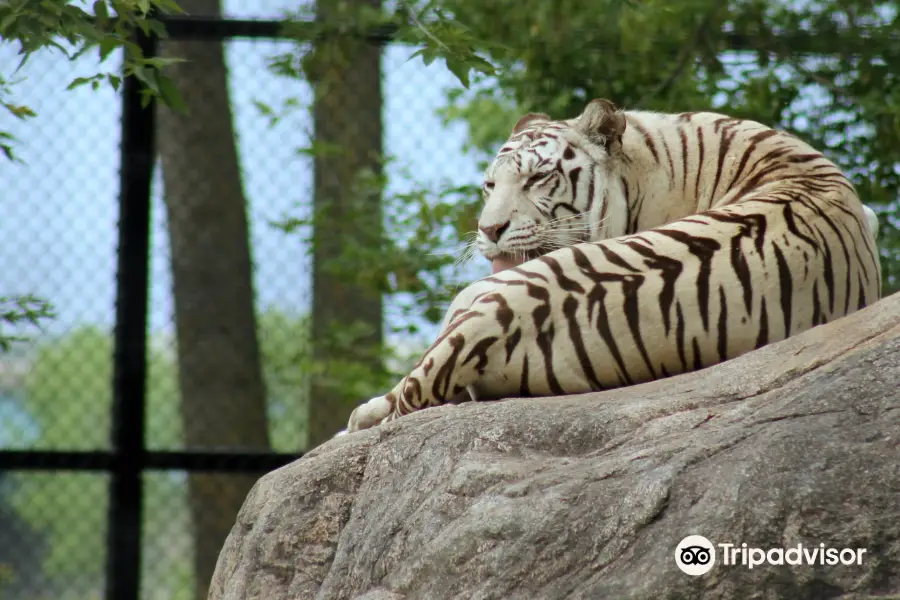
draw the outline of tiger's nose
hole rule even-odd
[[[479,226],[479,228],[487,237],[490,241],[496,243],[502,235],[510,226],[510,220],[502,224],[486,226]]]

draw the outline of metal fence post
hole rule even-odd
[[[152,174],[155,160],[155,102],[142,108],[140,84],[135,77],[124,79],[122,91],[120,170],[119,235],[113,377],[112,436],[113,467],[110,484],[108,516],[106,599],[111,600],[138,600],[140,587],[141,531],[143,508],[143,475],[145,446],[145,422],[150,223]],[[137,41],[146,58],[155,54],[155,40],[139,33]]]

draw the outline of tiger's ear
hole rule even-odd
[[[626,121],[625,114],[621,111],[609,100],[597,98],[593,100],[588,104],[577,122],[576,128],[593,142],[605,147],[607,152],[611,154],[621,148],[622,136],[626,128]]]
[[[514,135],[524,130],[527,126],[535,121],[550,121],[551,117],[549,115],[542,113],[528,113],[519,119],[513,128],[512,135]]]

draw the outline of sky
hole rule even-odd
[[[72,64],[59,52],[45,52],[33,57],[16,77],[13,101],[31,107],[39,116],[24,123],[0,114],[0,129],[17,135],[16,151],[25,164],[15,164],[0,158],[0,275],[1,294],[34,293],[52,301],[59,315],[47,331],[62,332],[82,324],[113,325],[118,187],[120,98],[110,87],[65,89],[71,79],[103,71],[115,71],[119,64],[112,58],[100,66],[94,52]],[[267,58],[292,49],[291,43],[266,40],[237,40],[226,43],[226,60],[230,70],[230,90],[245,190],[248,196],[258,309],[273,307],[296,311],[308,309],[310,264],[302,242],[273,228],[269,222],[289,214],[299,215],[311,200],[312,164],[295,151],[309,143],[310,121],[302,110],[273,129],[254,103],[259,100],[275,108],[293,96],[309,102],[311,89],[301,81],[276,77],[266,69]],[[444,126],[436,112],[445,102],[445,91],[459,84],[439,60],[426,67],[419,58],[409,60],[413,47],[388,46],[383,56],[385,149],[396,161],[396,168],[408,168],[423,182],[451,181],[459,185],[479,183],[478,157],[464,152],[465,125]],[[154,188],[150,325],[152,331],[170,330],[172,321],[168,243],[158,175]],[[225,15],[240,18],[277,18],[297,0],[224,1]],[[0,43],[0,72],[8,76],[19,62],[14,46]],[[407,182],[395,176],[388,192],[401,190]]]

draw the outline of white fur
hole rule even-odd
[[[877,239],[879,230],[879,224],[878,219],[876,213],[872,209],[865,205],[862,206],[863,210],[867,223],[869,229],[873,236]]]
[[[391,414],[392,406],[383,394],[382,396],[377,396],[358,406],[352,413],[349,420],[347,431],[351,432],[372,427],[380,422]]]
[[[774,315],[764,323],[767,344],[847,314],[840,306],[857,307],[856,298],[871,303],[880,297],[880,270],[872,238],[879,230],[875,212],[866,206],[858,213],[856,193],[837,167],[823,156],[791,164],[792,172],[821,182],[814,193],[779,172],[746,191],[745,151],[764,152],[777,142],[806,157],[815,150],[797,137],[782,135],[755,148],[756,135],[769,129],[756,122],[731,120],[714,113],[691,113],[686,116],[631,112],[619,145],[587,144],[569,120],[566,125],[531,123],[529,127],[554,129],[542,145],[526,148],[516,160],[506,155],[516,152],[516,133],[487,170],[485,206],[479,223],[495,241],[479,233],[476,246],[488,260],[504,254],[517,258],[555,246],[571,246],[573,232],[598,242],[548,253],[552,260],[534,260],[526,270],[509,269],[470,284],[458,294],[445,315],[442,331],[455,333],[432,346],[419,363],[390,393],[396,406],[380,395],[359,406],[351,415],[348,432],[370,427],[428,407],[459,400],[434,393],[436,379],[448,363],[454,366],[444,389],[467,389],[470,399],[507,397],[521,393],[524,383],[530,396],[582,393],[684,372],[759,348],[762,329],[760,314]],[[781,189],[801,195],[815,207],[799,201],[793,206],[799,220],[815,223],[820,210],[828,210],[830,218],[846,221],[860,252],[850,253],[844,263],[837,254],[827,266],[821,252],[800,253],[795,250],[810,237],[789,245],[791,230],[781,222],[783,206],[751,201]],[[581,176],[560,182],[586,192],[588,169],[593,169],[594,195],[590,212],[557,219],[546,203],[563,198],[570,213],[581,209],[584,192],[574,202],[574,188],[554,187],[537,178],[526,188],[524,181],[539,172],[556,156],[565,168],[581,168]],[[782,282],[767,275],[768,266],[784,256],[820,273],[830,266],[837,282],[847,280],[847,286],[834,285],[834,307],[822,305],[818,277],[799,276],[792,281],[793,304],[784,309]],[[745,246],[745,271],[751,274],[750,297],[726,291],[747,285],[730,262],[729,243],[746,236],[751,216],[772,225],[759,250]],[[564,302],[574,294],[555,284],[557,269],[583,290],[595,289],[599,271],[624,284],[604,286],[603,313],[591,310],[596,298],[577,304],[575,317],[564,311]],[[713,254],[707,280],[712,302],[704,304],[694,277],[698,258],[675,233],[712,239],[722,250]],[[668,301],[668,313],[662,312],[659,267],[647,262],[647,250],[683,263]],[[513,330],[522,340],[510,350],[502,343],[492,344],[488,365],[460,358],[459,342],[472,349],[490,336],[500,339]],[[639,334],[633,332],[626,312],[626,281],[633,281],[637,265],[645,266],[638,275],[648,283],[635,295],[642,314]],[[551,337],[554,379],[539,365],[552,354],[535,343],[541,333],[551,329],[562,333]],[[730,151],[719,159],[722,139],[707,134],[717,131],[721,120],[731,121]],[[543,282],[549,299],[540,299],[522,284],[529,277]],[[564,334],[573,325],[580,326],[582,354],[576,356],[572,337]],[[827,227],[821,230],[821,244],[845,243]],[[724,345],[715,331],[716,320],[728,331]],[[561,130],[576,154],[566,153],[558,135]],[[538,304],[546,316],[542,325],[535,316]],[[502,226],[506,232],[498,237],[490,229]],[[706,148],[702,163],[697,164],[699,148]],[[506,303],[501,321],[498,296]],[[600,318],[608,328],[606,335],[599,331]],[[634,231],[642,233],[626,239],[615,239]],[[700,145],[701,136],[717,145]],[[684,120],[693,123],[694,130],[682,126]]]

